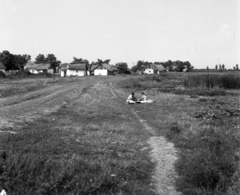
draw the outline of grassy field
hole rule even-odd
[[[239,132],[240,128],[239,123],[240,110],[239,103],[239,87],[225,88],[221,83],[234,82],[238,87],[239,75],[233,75],[234,81],[225,80],[232,75],[225,76],[221,73],[210,76],[214,86],[209,85],[209,75],[195,73],[191,74],[183,73],[168,73],[154,76],[133,76],[122,79],[116,79],[113,85],[118,97],[113,96],[109,82],[102,82],[84,89],[79,97],[67,102],[56,112],[38,118],[34,121],[24,123],[17,129],[5,129],[19,132],[15,134],[2,133],[0,137],[0,189],[5,188],[8,194],[116,194],[120,195],[125,194],[147,195],[155,194],[152,179],[155,164],[151,162],[149,155],[150,149],[146,142],[152,135],[142,127],[130,110],[132,105],[142,120],[146,120],[158,136],[164,136],[178,148],[178,159],[175,165],[178,176],[175,187],[185,195],[237,195],[240,191],[239,177],[240,141]],[[129,94],[134,91],[139,98],[141,90],[145,92],[149,98],[156,101],[152,104],[127,105],[124,101]],[[44,83],[49,86],[70,83],[76,78],[68,78],[64,80],[45,78],[36,82],[41,82],[43,86],[32,84],[37,87],[44,87]],[[3,79],[1,84],[17,85],[18,80],[7,80]],[[32,85],[30,80],[22,80],[27,87]],[[195,85],[201,79],[201,85]]]
[[[179,177],[176,182],[177,189],[187,195],[219,194],[239,194],[240,185],[239,184],[239,153],[240,141],[239,132],[240,128],[239,123],[240,110],[239,103],[239,87],[234,87],[236,90],[229,90],[229,87],[220,86],[217,84],[235,80],[235,86],[238,86],[240,75],[231,75],[217,74],[213,75],[197,74],[182,74],[175,73],[171,74],[164,74],[160,76],[154,76],[136,77],[120,83],[120,87],[125,88],[125,91],[138,93],[139,95],[141,91],[145,91],[151,99],[156,99],[156,104],[150,106],[140,105],[137,108],[142,118],[146,119],[158,132],[158,134],[167,137],[169,141],[173,142],[179,151],[179,158],[175,165]],[[209,75],[216,85],[212,88],[204,87],[210,81],[205,79]],[[202,85],[198,86],[193,86],[189,83],[197,83],[202,78]],[[204,78],[206,83],[204,85]]]
[[[5,153],[5,157],[0,159],[0,185],[10,194],[89,194],[154,194],[151,182],[151,177],[154,164],[150,162],[146,141],[149,136],[149,132],[143,131],[135,122],[128,110],[128,105],[114,98],[109,89],[109,84],[103,84],[84,89],[84,93],[77,99],[73,100],[67,104],[63,105],[61,109],[56,112],[31,122],[27,123],[14,135],[2,134],[0,138],[0,143],[1,153]]]

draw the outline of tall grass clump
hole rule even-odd
[[[191,74],[186,78],[184,80],[184,86],[188,88],[192,88],[209,89],[219,88],[230,89],[240,89],[240,75],[238,74],[197,74],[191,75]]]
[[[216,195],[216,194],[221,195],[226,194],[229,188],[233,183],[233,178],[235,174],[239,171],[239,157],[238,152],[240,145],[239,136],[235,129],[226,129],[218,127],[208,127],[203,128],[199,128],[195,134],[189,135],[187,139],[183,136],[173,138],[176,145],[178,147],[182,150],[178,160],[176,164],[176,169],[180,178],[177,183],[178,189],[186,194],[207,195],[209,194]]]

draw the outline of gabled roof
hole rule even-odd
[[[104,63],[101,65],[96,64],[98,65],[94,64],[96,65],[92,65],[91,70],[92,71],[94,71],[96,69],[107,69],[109,71],[113,71],[114,69],[112,65],[105,63]]]
[[[71,70],[86,70],[86,64],[84,63],[80,63],[78,64],[69,64],[68,69]]]
[[[159,71],[163,70],[166,70],[163,65],[159,64],[154,64],[153,63],[152,68],[156,70],[161,70]]]
[[[6,68],[2,62],[0,62],[0,69],[6,69]]]
[[[35,64],[35,63],[30,61],[30,62],[27,63],[24,67],[24,69],[33,70],[44,70],[51,69],[51,65],[49,63],[43,64],[45,63]]]
[[[61,66],[60,67],[61,71],[66,71],[67,70],[69,65],[71,64],[67,63],[63,63],[59,65]]]

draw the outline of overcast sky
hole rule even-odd
[[[189,61],[196,68],[214,68],[217,63],[225,64],[226,68],[231,68],[237,64],[240,64],[239,39],[240,32],[239,28],[240,20],[240,0],[0,0],[0,52],[7,50],[14,54],[31,54],[33,61],[38,54],[45,54],[53,53],[62,62],[71,62],[73,57],[88,59],[90,62],[99,59],[111,59],[111,63],[122,62],[127,62],[130,67],[139,60],[150,61],[161,61],[174,60]]]

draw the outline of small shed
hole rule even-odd
[[[5,75],[5,72],[6,68],[2,62],[0,62],[0,71],[4,73]]]
[[[106,64],[108,63],[104,63],[99,65],[94,65],[91,67],[91,71],[95,76],[98,75],[105,76],[110,75],[114,75],[114,71],[115,71],[112,65]]]

